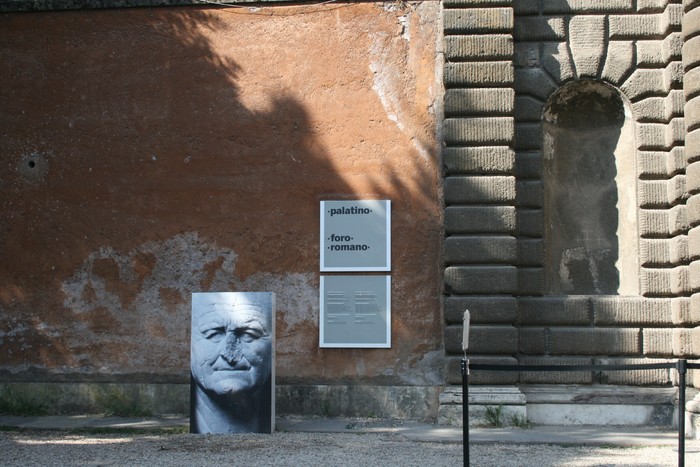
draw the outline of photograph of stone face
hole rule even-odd
[[[191,433],[271,433],[274,429],[274,306],[275,298],[273,293],[265,292],[192,293],[190,428]]]

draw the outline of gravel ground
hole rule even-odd
[[[207,466],[215,465],[255,466],[458,466],[463,464],[463,451],[461,443],[411,442],[399,434],[353,433],[317,433],[277,432],[272,435],[203,435],[181,434],[80,434],[57,431],[0,431],[0,464],[7,466]],[[472,466],[617,466],[678,466],[678,452],[675,446],[657,446],[624,448],[491,443],[471,445],[470,458]],[[700,466],[700,449],[686,450],[685,462],[687,466]]]

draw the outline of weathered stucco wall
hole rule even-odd
[[[0,142],[0,369],[3,380],[41,380],[188,381],[191,291],[268,290],[277,293],[277,382],[314,384],[360,381],[375,384],[441,384],[442,339],[440,249],[442,225],[434,103],[440,100],[435,63],[439,6],[437,2],[410,4],[349,4],[301,7],[132,9],[0,15]],[[393,200],[392,348],[388,350],[318,349],[318,206],[321,199],[387,198]]]

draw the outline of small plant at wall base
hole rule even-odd
[[[96,401],[98,405],[104,413],[106,415],[128,417],[141,417],[152,416],[153,412],[139,405],[137,401],[130,398],[121,392],[116,390],[112,390],[96,396]]]
[[[324,400],[321,406],[321,414],[322,416],[327,417],[331,416],[331,408],[330,404],[328,400]]]
[[[503,408],[502,404],[497,406],[486,406],[485,416],[486,422],[486,426],[493,428],[499,428],[503,426],[502,416],[503,414]]]
[[[510,419],[512,425],[518,428],[525,429],[530,428],[530,424],[529,420],[525,416],[518,414],[513,414]]]
[[[0,414],[6,415],[23,416],[36,416],[49,415],[51,406],[49,397],[42,397],[42,395],[34,394],[30,396],[23,392],[15,390],[10,387],[3,387],[0,391]]]

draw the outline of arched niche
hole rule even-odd
[[[639,294],[637,216],[634,126],[628,107],[616,89],[602,82],[590,80],[579,80],[561,87],[549,98],[544,111],[543,179],[544,187],[545,285],[548,295],[635,295]]]

